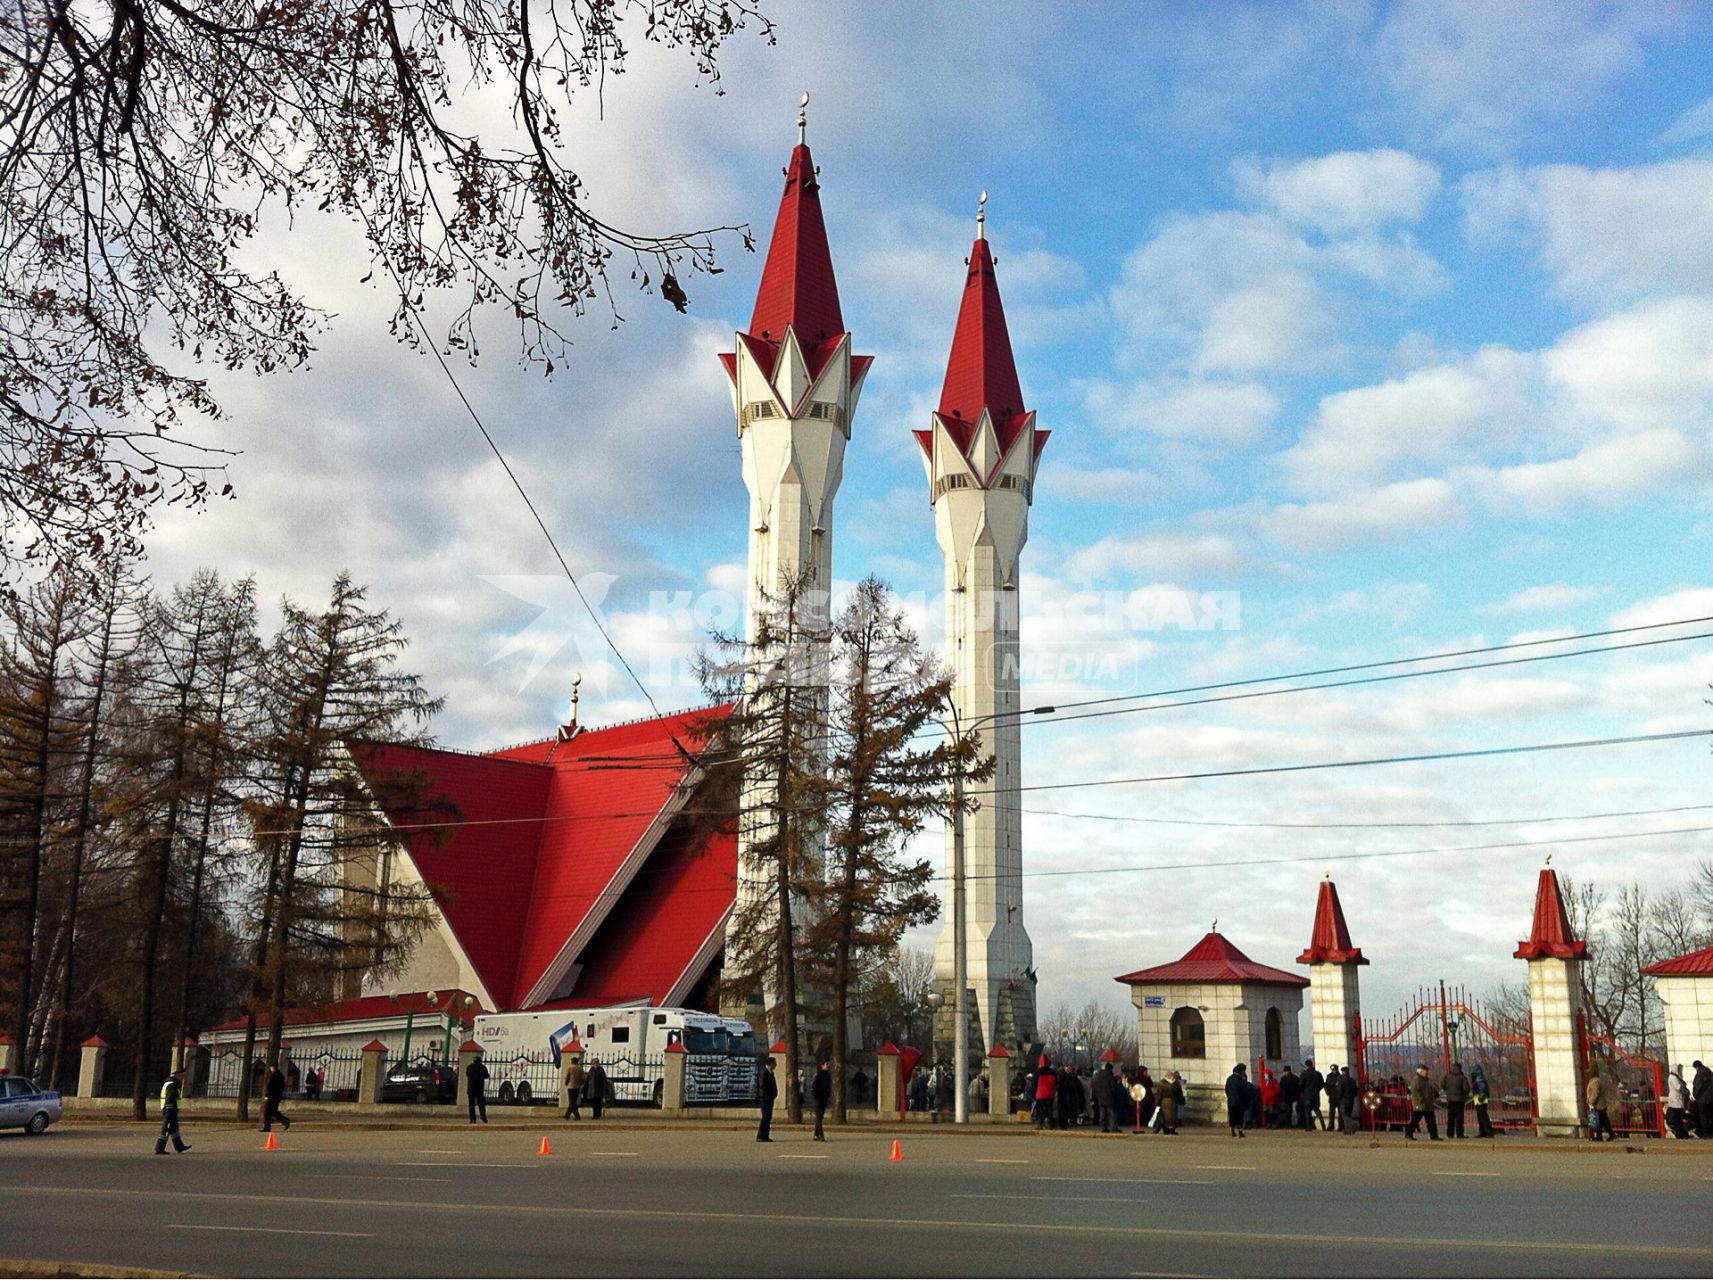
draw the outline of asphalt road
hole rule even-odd
[[[839,1133],[824,1145],[787,1129],[768,1147],[742,1132],[664,1127],[627,1129],[545,1122],[555,1153],[538,1156],[539,1132],[452,1126],[385,1132],[294,1126],[269,1153],[255,1131],[193,1127],[189,1154],[155,1158],[149,1130],[61,1127],[40,1138],[0,1134],[0,1255],[229,1275],[1117,1275],[1713,1275],[1713,1151],[1628,1155],[1622,1149],[1523,1150],[1492,1144],[1383,1144],[1325,1134],[1262,1134],[1237,1142],[1219,1133],[1109,1138],[1089,1134],[961,1133],[915,1127]],[[887,1159],[893,1136],[903,1139],[903,1161]]]

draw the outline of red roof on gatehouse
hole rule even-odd
[[[1321,882],[1310,945],[1297,959],[1298,964],[1330,963],[1363,965],[1370,963],[1352,943],[1335,886],[1329,876]]]
[[[1115,980],[1130,985],[1207,984],[1230,983],[1265,983],[1307,988],[1310,982],[1301,976],[1254,962],[1222,935],[1211,930],[1178,961],[1120,976]]]
[[[1713,946],[1660,961],[1642,969],[1642,974],[1659,977],[1713,977]]]
[[[1531,935],[1519,943],[1513,957],[1529,960],[1544,958],[1577,959],[1586,957],[1588,947],[1586,941],[1575,938],[1562,897],[1556,873],[1549,866],[1542,869],[1539,876]]]

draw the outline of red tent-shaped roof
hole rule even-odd
[[[1548,866],[1542,869],[1538,882],[1531,937],[1520,942],[1513,957],[1530,960],[1542,958],[1568,959],[1586,957],[1587,942],[1575,938],[1562,898],[1556,873]]]
[[[1310,946],[1296,959],[1299,964],[1331,963],[1364,965],[1368,963],[1359,949],[1353,946],[1335,886],[1328,877],[1321,882]]]
[[[1176,962],[1139,971],[1118,977],[1117,981],[1131,985],[1238,983],[1252,982],[1307,987],[1310,983],[1303,977],[1254,962],[1221,934],[1210,931]]]
[[[794,150],[785,172],[785,185],[748,333],[776,344],[783,340],[787,325],[794,329],[806,351],[845,332],[820,201],[818,179],[808,145],[800,143]]]
[[[416,828],[407,850],[454,937],[500,1010],[547,1002],[573,982],[577,996],[660,998],[684,985],[685,969],[700,957],[706,968],[708,939],[729,909],[735,889],[735,838],[727,832],[693,842],[673,822],[687,797],[698,733],[711,713],[695,711],[474,755],[423,748],[353,746],[352,753],[395,827]],[[422,783],[413,809],[387,803],[388,779],[412,775]]]
[[[1641,970],[1643,974],[1659,977],[1713,977],[1713,945],[1658,962]]]

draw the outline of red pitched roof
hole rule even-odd
[[[1538,883],[1531,936],[1519,943],[1513,957],[1529,960],[1541,958],[1571,959],[1586,957],[1587,942],[1575,938],[1561,894],[1556,873],[1548,866],[1542,869]]]
[[[1705,948],[1661,961],[1642,969],[1643,974],[1662,977],[1673,976],[1713,976],[1713,945]]]
[[[681,935],[729,907],[735,890],[735,843],[712,841],[692,854],[668,847],[674,809],[684,798],[698,732],[711,713],[700,710],[511,747],[482,756],[419,748],[353,746],[353,754],[395,826],[421,828],[408,842],[409,854],[451,929],[499,1009],[546,1002],[578,963],[576,994],[636,981],[628,995],[658,999],[682,976],[682,969],[662,977],[676,958],[688,964],[708,937],[707,927],[690,942]],[[628,945],[605,941],[605,954],[625,956],[625,964],[595,972],[585,957],[620,903],[626,905],[618,936],[629,936]],[[384,779],[414,773],[434,802],[411,808],[386,804]],[[723,874],[728,847],[733,874]]]
[[[396,998],[390,995],[376,995],[287,1009],[283,1024],[290,1026],[364,1020],[412,1013],[439,1017],[450,1011],[462,1022],[466,1017],[486,1012],[478,998],[460,990],[436,991],[438,1003],[430,1003],[427,992],[400,993]],[[242,1029],[247,1021],[240,1017],[209,1029],[218,1032]],[[466,1004],[468,999],[476,999],[476,1004]]]
[[[779,343],[788,325],[794,329],[807,354],[809,349],[845,332],[819,197],[819,184],[808,145],[800,143],[794,150],[785,172],[785,185],[748,333]]]
[[[984,408],[993,420],[1002,456],[1008,453],[1019,434],[1030,426],[1031,414],[1024,403],[991,253],[986,237],[977,237],[969,257],[964,288],[937,415],[958,448],[967,455]],[[1048,432],[1037,431],[1031,445],[1038,457]],[[931,449],[931,432],[916,432],[918,441],[926,453]]]
[[[1298,956],[1297,963],[1304,964],[1326,963],[1363,965],[1369,963],[1352,943],[1335,886],[1329,877],[1321,882],[1310,946]]]
[[[1303,977],[1254,962],[1218,932],[1209,932],[1178,961],[1120,976],[1115,980],[1132,985],[1232,983],[1256,982],[1305,987],[1311,984]]]

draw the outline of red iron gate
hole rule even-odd
[[[1536,1118],[1531,1026],[1527,1021],[1484,1008],[1462,987],[1448,988],[1441,982],[1436,990],[1424,989],[1392,1019],[1357,1019],[1360,1086],[1379,1095],[1380,1101],[1371,1118],[1374,1128],[1403,1128],[1411,1113],[1407,1083],[1418,1065],[1426,1065],[1436,1086],[1453,1061],[1461,1062],[1468,1073],[1479,1065],[1488,1082],[1489,1118],[1496,1129],[1533,1129]],[[1473,1132],[1474,1119],[1472,1106],[1466,1123]]]
[[[1579,1014],[1579,1039],[1584,1072],[1590,1078],[1598,1074],[1608,1081],[1611,1100],[1607,1118],[1615,1133],[1629,1136],[1638,1135],[1665,1137],[1663,1107],[1664,1070],[1658,1061],[1626,1051],[1612,1038],[1590,1030],[1585,1014]]]

